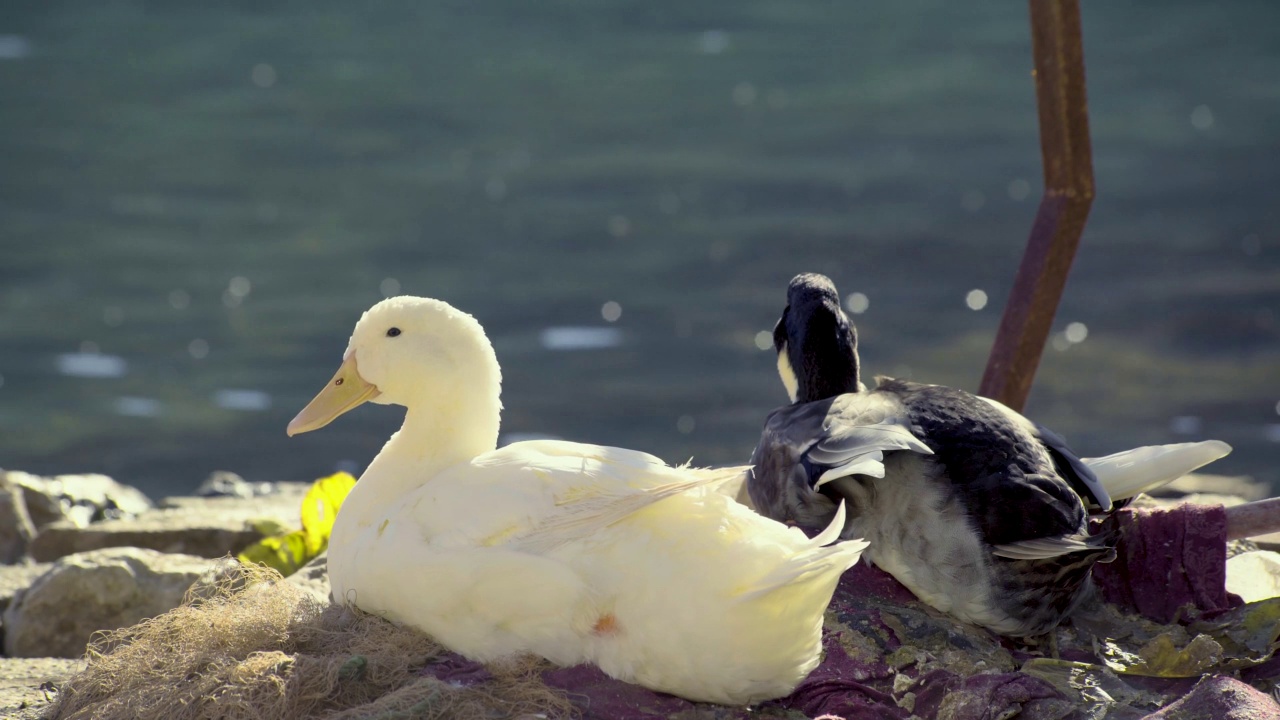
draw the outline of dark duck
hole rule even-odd
[[[1080,459],[1059,436],[1000,403],[953,388],[881,377],[870,391],[861,383],[855,327],[843,313],[835,286],[822,274],[801,274],[790,282],[786,307],[773,332],[779,373],[793,403],[771,412],[753,457],[747,488],[753,505],[765,516],[811,528],[825,528],[843,500],[848,513],[842,537],[863,537],[871,543],[862,556],[898,579],[922,601],[957,618],[1011,637],[1029,637],[1048,632],[1070,614],[1091,591],[1090,568],[1115,557],[1116,533],[1089,535],[1088,511],[1110,511],[1119,500],[1158,486],[1227,454],[1231,447],[1218,441],[1144,447],[1097,459]]]

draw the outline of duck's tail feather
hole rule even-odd
[[[1143,492],[1148,492],[1171,482],[1230,453],[1232,449],[1227,443],[1216,440],[1140,447],[1099,458],[1085,458],[1081,460],[1094,472],[1113,500],[1127,499]]]
[[[797,586],[820,577],[827,577],[833,580],[858,561],[862,552],[869,544],[861,539],[837,541],[844,527],[846,515],[844,503],[841,502],[831,523],[818,535],[811,539],[809,547],[799,553],[790,560],[761,578],[738,597],[744,600],[758,598],[776,591]]]

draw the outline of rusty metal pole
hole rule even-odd
[[[1029,0],[1044,181],[1044,192],[980,387],[980,393],[1021,411],[1025,404],[1094,196],[1094,192],[1079,4],[1078,0]]]

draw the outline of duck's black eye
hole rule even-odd
[[[401,330],[397,327],[393,327],[388,329],[386,333],[386,337],[396,337],[401,334]]]

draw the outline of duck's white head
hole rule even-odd
[[[495,406],[481,408],[497,417],[500,370],[492,346],[476,319],[440,300],[407,296],[385,299],[366,311],[356,325],[339,370],[326,386],[288,425],[289,436],[322,428],[337,417],[365,402],[429,408],[432,412],[456,415],[478,403]]]

